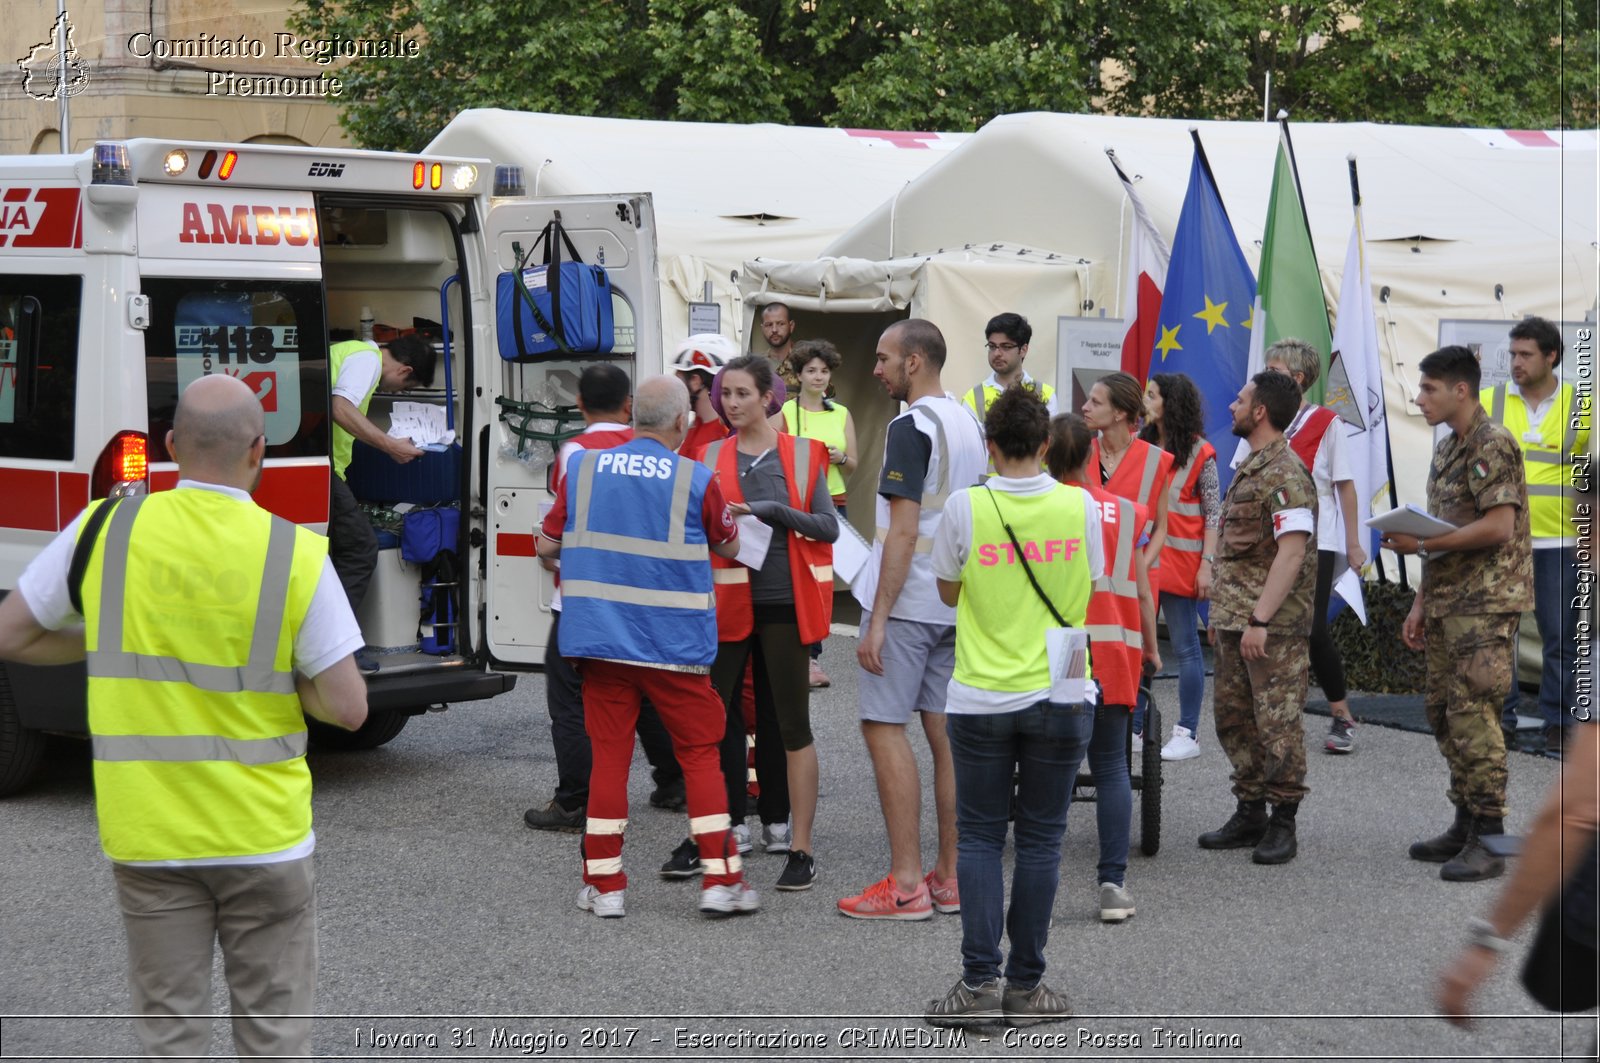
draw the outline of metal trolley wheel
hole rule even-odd
[[[1140,797],[1140,851],[1146,856],[1154,856],[1160,849],[1162,767],[1157,736],[1163,733],[1162,716],[1147,683],[1140,689],[1147,701],[1144,732],[1148,742],[1137,772],[1133,761],[1131,730],[1126,745],[1131,789]],[[1096,799],[1094,778],[1091,772],[1081,770],[1074,784],[1073,801],[1092,801]]]

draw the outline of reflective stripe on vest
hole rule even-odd
[[[1184,465],[1174,472],[1168,492],[1168,530],[1157,568],[1152,571],[1153,590],[1188,598],[1195,597],[1200,557],[1203,551],[1205,528],[1203,499],[1199,496],[1198,482],[1206,462],[1214,458],[1215,451],[1207,441],[1198,438],[1192,445]]]
[[[1137,697],[1143,640],[1142,609],[1138,593],[1138,532],[1148,519],[1137,504],[1092,485],[1085,487],[1099,508],[1107,574],[1097,583],[1086,609],[1086,625],[1090,635],[1090,654],[1095,677],[1099,680],[1106,705],[1132,706]]]
[[[1119,513],[1115,547],[1110,557],[1105,559],[1105,572],[1094,584],[1094,590],[1105,590],[1116,595],[1126,597],[1137,597],[1137,578],[1128,574],[1132,572],[1135,533],[1132,504],[1127,507],[1126,519]],[[1118,502],[1126,502],[1118,498]]]
[[[310,775],[305,763],[306,724],[293,684],[293,641],[321,579],[328,541],[232,496],[195,487],[124,501],[112,512],[84,577],[90,734],[102,845],[117,861],[185,861],[278,852],[302,843],[311,832]]]
[[[138,496],[119,505],[112,513],[105,532],[97,649],[86,653],[87,672],[94,677],[187,683],[203,691],[225,694],[243,693],[294,694],[293,671],[277,671],[275,661],[294,557],[295,527],[279,520],[271,523],[265,568],[261,578],[261,594],[252,634],[249,662],[241,668],[201,664],[172,657],[122,651],[129,549],[134,518],[144,498]],[[232,759],[225,757],[162,757],[153,759]]]
[[[677,462],[669,514],[669,537],[667,541],[594,531],[589,528],[589,517],[597,463],[604,450],[587,450],[582,455],[576,487],[574,527],[563,534],[563,547],[589,548],[671,560],[690,561],[704,559],[708,550],[704,544],[686,542],[689,498],[692,490],[694,466],[691,462]]]

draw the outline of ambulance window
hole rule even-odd
[[[151,324],[145,336],[151,460],[171,460],[164,447],[180,390],[206,374],[223,372],[241,378],[255,390],[264,407],[268,457],[322,456],[329,452],[327,358],[321,288],[318,282],[146,278],[143,283],[151,301]]]
[[[68,460],[73,458],[79,323],[83,279],[78,276],[0,276],[0,456]]]

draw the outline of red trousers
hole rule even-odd
[[[725,730],[725,709],[707,674],[697,674],[589,659],[577,662],[582,679],[585,725],[594,753],[583,845],[584,882],[606,893],[626,887],[621,855],[628,810],[627,787],[641,697],[649,697],[672,740],[674,752],[683,769],[691,835],[697,843],[704,868],[704,885],[730,884],[742,880],[742,863],[731,838],[725,785],[719,762],[719,747]]]

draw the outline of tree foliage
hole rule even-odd
[[[633,118],[971,131],[999,113],[1034,109],[1196,118],[1259,118],[1264,84],[1271,74],[1270,109],[1286,108],[1296,119],[1541,128],[1594,126],[1596,87],[1596,5],[1554,0],[1334,0],[1257,4],[1226,0],[738,0],[301,0],[292,21],[303,36],[356,38],[417,37],[420,58],[354,60],[341,69],[344,126],[364,146],[415,151],[464,107],[487,107]]]

